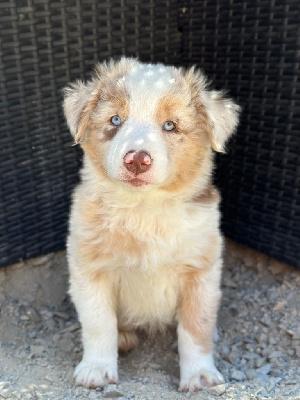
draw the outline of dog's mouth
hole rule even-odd
[[[148,174],[143,174],[143,173],[135,175],[135,174],[128,173],[124,173],[118,178],[119,182],[123,184],[126,188],[130,190],[131,189],[134,191],[142,191],[151,189],[153,186],[157,186],[159,184],[152,175]]]
[[[132,186],[136,187],[140,187],[146,185],[148,185],[148,182],[138,178],[132,178],[134,179],[129,179],[125,181],[127,183]]]

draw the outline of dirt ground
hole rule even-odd
[[[90,390],[75,386],[72,377],[74,368],[82,357],[81,334],[75,310],[67,295],[67,268],[64,251],[35,259],[0,270],[0,305],[1,309],[0,332],[0,355],[1,359],[0,376],[0,399],[32,399],[63,400],[108,398],[131,399],[193,399],[208,400],[212,399],[261,400],[265,399],[284,400],[300,400],[300,273],[269,258],[229,242],[226,247],[222,289],[223,293],[218,322],[219,341],[215,345],[216,364],[228,383],[194,394],[178,393],[179,371],[175,329],[171,329],[163,336],[159,335],[150,338],[143,332],[139,333],[140,342],[138,347],[125,356],[119,358],[119,385],[110,385],[104,390]]]

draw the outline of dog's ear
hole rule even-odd
[[[88,105],[91,99],[94,94],[96,87],[95,81],[91,81],[86,84],[81,81],[77,81],[76,83],[72,84],[64,89],[64,101],[63,103],[64,113],[71,133],[74,137],[75,143],[79,143],[83,141],[86,132],[88,127],[90,110]]]
[[[210,121],[211,129],[209,134],[212,147],[216,152],[224,152],[224,145],[227,140],[234,132],[238,124],[241,108],[230,99],[225,96],[223,92],[208,90],[204,90],[201,94],[201,101],[205,108],[205,110]]]

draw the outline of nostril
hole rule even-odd
[[[141,152],[140,156],[141,158],[141,164],[144,165],[150,165],[152,160],[151,161],[151,157],[145,152]]]
[[[127,153],[124,158],[124,163],[129,164],[135,163],[134,162],[134,156],[136,152],[135,151],[131,151]]]

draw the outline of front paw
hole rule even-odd
[[[225,381],[221,373],[214,367],[210,369],[205,369],[199,370],[199,372],[195,375],[181,379],[180,384],[179,390],[183,392],[195,392],[200,390],[205,387],[209,387],[219,385],[224,383]]]
[[[94,362],[87,362],[83,361],[79,363],[74,372],[74,376],[76,384],[83,386],[87,388],[92,388],[103,387],[109,384],[117,383],[118,378],[118,374],[116,369],[108,363]]]

